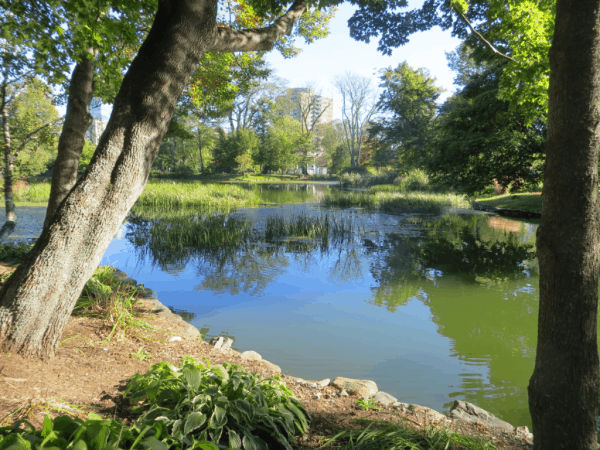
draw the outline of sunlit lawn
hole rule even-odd
[[[542,200],[541,193],[524,193],[522,194],[508,194],[487,198],[482,198],[476,199],[476,202],[491,205],[500,208],[506,208],[533,211],[542,211]]]

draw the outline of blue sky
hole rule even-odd
[[[418,33],[412,36],[408,44],[394,50],[391,56],[385,56],[377,51],[377,41],[372,41],[368,44],[356,41],[350,37],[347,22],[355,10],[355,6],[343,2],[330,25],[331,34],[327,37],[309,45],[300,40],[297,42],[303,51],[297,58],[285,59],[277,52],[268,53],[267,59],[278,76],[288,80],[292,87],[302,87],[307,81],[315,84],[321,89],[322,95],[334,97],[334,117],[340,117],[339,108],[332,82],[335,76],[348,71],[371,77],[376,87],[378,83],[377,70],[391,66],[395,67],[405,60],[413,68],[427,68],[432,76],[437,77],[437,85],[447,89],[439,101],[443,101],[454,91],[453,80],[455,74],[448,68],[444,52],[454,50],[461,41],[451,36],[449,31],[443,31],[436,27],[426,32]],[[419,7],[422,2],[410,2],[410,8]]]

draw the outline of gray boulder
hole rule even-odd
[[[453,406],[447,415],[451,418],[481,423],[489,427],[497,428],[507,432],[514,432],[514,427],[510,424],[497,418],[497,417],[481,408],[477,406],[467,402],[456,400]]]
[[[377,402],[387,406],[388,405],[398,402],[398,399],[387,393],[382,391],[378,391],[373,397],[373,399]]]

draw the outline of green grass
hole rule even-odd
[[[154,181],[148,184],[135,205],[138,206],[158,208],[166,210],[177,208],[229,209],[254,206],[259,204],[261,200],[257,193],[239,186],[212,184],[203,184],[196,182]]]
[[[395,425],[389,425],[384,428],[379,424],[372,422],[370,426],[363,430],[345,430],[333,437],[323,448],[330,448],[332,444],[341,440],[348,441],[341,449],[346,450],[453,450],[496,450],[495,446],[481,437],[473,437],[453,432],[445,428],[439,428],[432,426],[415,429],[407,424]],[[372,429],[373,424],[377,427]]]
[[[447,207],[471,208],[465,196],[453,194],[445,194],[422,192],[395,192],[390,188],[378,188],[373,189],[368,192],[348,192],[344,191],[340,192],[334,192],[325,195],[324,203],[328,205],[346,207],[361,207],[375,209],[388,213],[421,212],[427,212],[438,213]]]
[[[494,206],[498,208],[506,208],[541,212],[542,208],[542,198],[540,193],[524,193],[522,194],[509,194],[486,198],[479,198],[475,200],[476,202]]]
[[[39,183],[30,183],[25,187],[20,189],[15,193],[13,195],[13,200],[15,204],[26,203],[29,207],[33,203],[44,205],[47,204],[50,194],[50,183],[44,182]]]

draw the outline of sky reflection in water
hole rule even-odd
[[[242,351],[253,349],[291,375],[309,379],[332,378],[336,376],[375,380],[379,388],[405,402],[421,404],[443,412],[456,398],[473,402],[515,425],[530,425],[526,389],[534,364],[538,299],[537,267],[532,259],[535,226],[481,215],[450,215],[441,217],[409,215],[395,216],[348,210],[334,211],[302,204],[237,211],[234,216],[252,222],[256,234],[245,244],[223,246],[182,254],[153,251],[130,242],[144,242],[144,235],[136,235],[136,226],[124,224],[103,258],[155,291],[165,305],[196,314],[191,322],[210,336],[224,334],[234,337],[234,347]],[[302,212],[315,215],[327,213],[346,217],[364,230],[344,244],[305,239],[264,240],[264,223],[268,214],[291,215]]]

